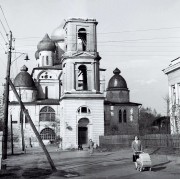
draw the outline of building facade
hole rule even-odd
[[[56,29],[52,33],[51,38],[46,34],[42,40],[38,43],[35,55],[37,64],[30,75],[26,66],[22,67],[20,72],[14,80],[14,84],[37,129],[45,144],[52,142],[59,138],[61,142],[60,146],[64,149],[71,148],[77,148],[79,144],[87,144],[89,139],[92,139],[98,146],[99,142],[99,136],[104,134],[104,118],[109,115],[107,111],[110,112],[109,107],[113,105],[122,108],[122,115],[126,109],[126,116],[130,115],[133,116],[138,113],[136,108],[137,104],[129,103],[129,98],[125,100],[122,99],[123,103],[112,100],[108,92],[110,91],[115,94],[119,88],[113,91],[116,87],[109,86],[108,88],[107,97],[105,97],[105,78],[104,74],[105,70],[100,68],[100,62],[101,58],[97,50],[97,37],[96,31],[97,21],[93,19],[69,18]],[[17,101],[12,91],[10,91],[10,99],[9,114],[13,124],[14,134],[20,146],[22,142],[22,129],[24,132],[24,137],[26,146],[33,146],[38,145],[36,138],[27,120],[23,114]],[[120,89],[122,95],[118,98],[124,98],[124,96],[129,95],[129,91],[126,89]],[[138,130],[138,125],[134,125],[134,130],[135,134]],[[136,117],[132,120],[137,123]]]
[[[121,135],[127,135],[138,134],[139,132],[139,127],[138,123],[139,117],[139,110],[142,104],[130,102],[130,92],[127,86],[127,84],[124,78],[120,75],[121,71],[117,68],[113,71],[114,74],[110,80],[109,81],[106,94],[105,103],[104,101],[105,107],[105,133],[108,135],[114,135],[112,134]]]
[[[171,61],[170,65],[165,69],[163,71],[168,77],[168,81],[169,99],[168,104],[170,120],[170,124],[171,134],[179,134],[180,132],[180,99],[179,101],[180,97],[180,58],[178,58],[176,59]]]

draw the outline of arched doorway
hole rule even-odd
[[[81,118],[78,123],[78,145],[80,145],[87,144],[88,142],[88,129],[89,119],[87,118]]]
[[[53,129],[49,128],[47,128],[43,129],[40,133],[41,139],[46,141],[50,142],[50,143],[54,141],[56,137],[56,135]]]

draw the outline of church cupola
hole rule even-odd
[[[64,55],[65,49],[65,32],[63,28],[64,26],[65,21],[64,21],[59,25],[61,26],[59,26],[52,32],[51,37],[52,41],[55,42],[56,46],[56,61],[61,61],[62,57],[63,53]]]
[[[35,53],[36,62],[36,66],[39,67],[39,53],[38,49]]]
[[[46,34],[42,40],[38,43],[37,47],[39,54],[39,66],[53,66],[54,64],[54,59],[56,47],[54,42],[49,38],[48,34]]]
[[[117,67],[113,72],[114,74],[110,79],[108,84],[106,97],[107,99],[107,101],[114,102],[129,102],[129,92],[126,81],[125,80],[120,74],[121,72]]]
[[[17,75],[14,80],[14,85],[21,98],[22,101],[25,102],[31,102],[36,100],[37,98],[37,90],[35,86],[35,84],[31,76],[27,71],[28,71],[28,68],[24,65],[25,66],[21,67],[21,72],[17,74]],[[17,100],[12,90],[10,92],[10,101],[17,101]]]

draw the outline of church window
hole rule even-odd
[[[85,65],[80,65],[78,69],[79,69],[78,74],[78,89],[76,90],[87,90],[88,86],[87,85],[87,69]]]
[[[46,85],[45,90],[45,99],[48,99],[48,87]]]
[[[86,29],[82,28],[81,27],[78,31],[78,37],[77,42],[78,50],[82,51],[86,51],[87,49],[87,36]]]
[[[81,110],[82,113],[87,113],[87,107],[82,107]]]
[[[42,56],[42,66],[44,66],[44,56]]]
[[[42,121],[49,121],[50,122],[55,121],[55,113],[54,109],[48,106],[43,107],[40,111],[39,116],[39,120]]]
[[[127,113],[125,109],[123,112],[123,122],[126,123],[127,121]]]
[[[122,123],[122,112],[120,108],[119,113],[119,123]]]
[[[46,56],[46,65],[49,65],[48,56]]]
[[[42,140],[55,140],[56,135],[55,134],[54,130],[50,128],[47,128],[43,129],[40,133],[40,137],[41,135]]]
[[[88,107],[84,106],[80,107],[77,111],[79,115],[80,114],[83,113],[84,115],[84,113],[89,114],[91,113],[90,109]]]

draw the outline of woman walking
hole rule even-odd
[[[132,143],[133,157],[133,162],[135,163],[135,167],[137,170],[137,164],[136,160],[139,158],[139,154],[142,153],[142,146],[141,141],[140,141],[138,136],[135,136],[135,139]]]

